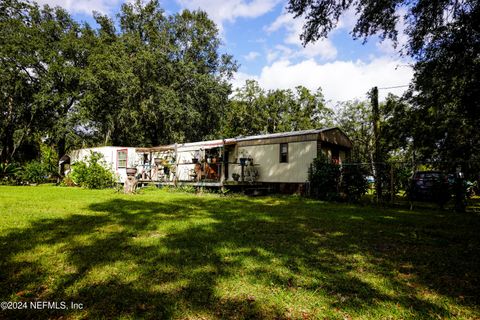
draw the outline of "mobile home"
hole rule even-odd
[[[246,185],[263,185],[280,192],[294,192],[303,190],[308,179],[308,169],[313,160],[321,152],[328,156],[331,160],[340,164],[348,159],[352,144],[348,137],[338,128],[329,128],[240,137],[170,145],[148,148],[105,147],[84,149],[73,151],[70,155],[72,163],[88,156],[91,151],[100,152],[108,165],[119,177],[119,182],[125,182],[127,166],[137,168],[137,177],[141,183],[153,182],[160,185],[171,184],[188,184],[198,186],[232,187]]]
[[[74,164],[75,162],[87,160],[92,152],[98,153],[102,155],[105,166],[117,175],[118,181],[123,183],[127,176],[126,169],[139,160],[136,152],[136,148],[126,147],[104,146],[105,147],[86,148],[72,151],[67,156],[62,158],[66,164]]]
[[[229,172],[241,174],[242,167],[238,165],[240,159],[244,158],[254,165],[255,170],[258,174],[257,182],[274,187],[277,191],[290,193],[303,188],[308,179],[308,169],[313,160],[321,151],[333,161],[341,164],[348,159],[352,144],[348,137],[338,128],[330,128],[328,129],[319,129],[251,136],[237,138],[234,145],[229,153]]]

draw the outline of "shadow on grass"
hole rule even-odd
[[[83,318],[115,318],[119,317],[167,319],[193,317],[243,318],[340,317],[369,314],[371,318],[383,318],[389,313],[402,318],[441,318],[457,316],[443,304],[428,298],[425,292],[437,294],[475,312],[479,294],[479,256],[478,217],[446,214],[398,212],[341,205],[331,205],[291,198],[239,199],[186,196],[177,202],[154,202],[116,199],[88,206],[95,215],[73,215],[63,219],[42,220],[19,232],[12,232],[0,238],[1,265],[0,294],[2,300],[74,301],[85,304],[85,310],[19,310],[2,313],[15,318],[59,317],[77,312]],[[292,312],[286,305],[298,303]],[[307,300],[296,301],[297,294]]]

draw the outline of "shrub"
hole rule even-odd
[[[345,195],[347,201],[351,202],[355,202],[359,200],[361,196],[367,192],[368,188],[368,183],[366,177],[369,173],[360,165],[344,165],[341,169],[341,179],[340,188],[341,192]]]
[[[16,182],[19,173],[19,169],[20,169],[16,164],[12,163],[4,162],[6,163],[0,163],[0,184],[12,184]]]
[[[41,162],[48,177],[54,178],[58,177],[58,157],[56,152],[54,148],[45,144],[41,144],[40,147],[41,158]]]
[[[44,164],[40,161],[34,160],[24,165],[19,175],[21,180],[26,183],[42,183],[47,181],[49,175],[47,170]]]
[[[439,180],[434,181],[432,189],[432,199],[439,207],[443,209],[446,203],[450,200],[451,196],[451,191],[452,191],[446,179],[446,177],[443,177]],[[455,189],[455,185],[454,184],[453,189]]]
[[[335,164],[324,155],[321,152],[318,157],[314,159],[308,170],[308,179],[310,183],[310,193],[313,197],[325,200],[336,200],[338,197],[338,185],[341,173],[339,165]]]
[[[310,192],[311,196],[324,200],[346,200],[350,202],[355,202],[368,191],[368,183],[366,179],[368,173],[362,166],[356,165],[349,165],[347,164],[342,166],[334,163],[324,155],[322,153],[319,157],[315,158],[310,167],[308,173],[308,177],[310,184]]]
[[[81,161],[77,162],[72,165],[72,172],[66,177],[73,181],[76,185],[90,189],[98,189],[109,188],[114,186],[116,181],[115,177],[112,171],[106,168],[106,164],[100,160],[104,157],[100,153],[91,152],[90,157],[85,161]]]
[[[43,183],[47,182],[49,179],[54,180],[58,175],[58,158],[54,149],[51,147],[41,143],[40,147],[41,155],[40,160],[34,160],[23,165],[20,171],[18,168],[15,173],[16,179],[20,180],[24,183],[28,184],[35,183],[33,184]]]

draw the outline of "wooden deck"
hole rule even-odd
[[[139,186],[143,186],[151,184],[158,186],[182,186],[205,187],[234,187],[239,186],[237,187],[248,186],[258,186],[262,184],[259,182],[249,182],[243,181],[245,182],[239,181],[199,181],[201,182],[193,181],[177,181],[176,183],[169,181],[162,181],[142,180],[138,181]]]
[[[161,181],[143,180],[139,180],[138,184],[142,186],[142,185],[153,184],[159,186],[184,186],[205,187],[222,187],[223,185],[221,182],[217,181],[199,181],[201,182],[193,181],[177,181],[176,183],[168,181]]]

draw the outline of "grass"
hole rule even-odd
[[[432,210],[412,211],[326,203],[294,197],[223,197],[207,194],[202,196],[153,190],[130,196],[118,194],[111,190],[88,190],[49,186],[32,187],[0,187],[0,301],[59,301],[83,303],[83,310],[0,310],[0,318],[119,319],[352,319],[480,319],[480,282],[480,218],[476,213],[462,214]]]

